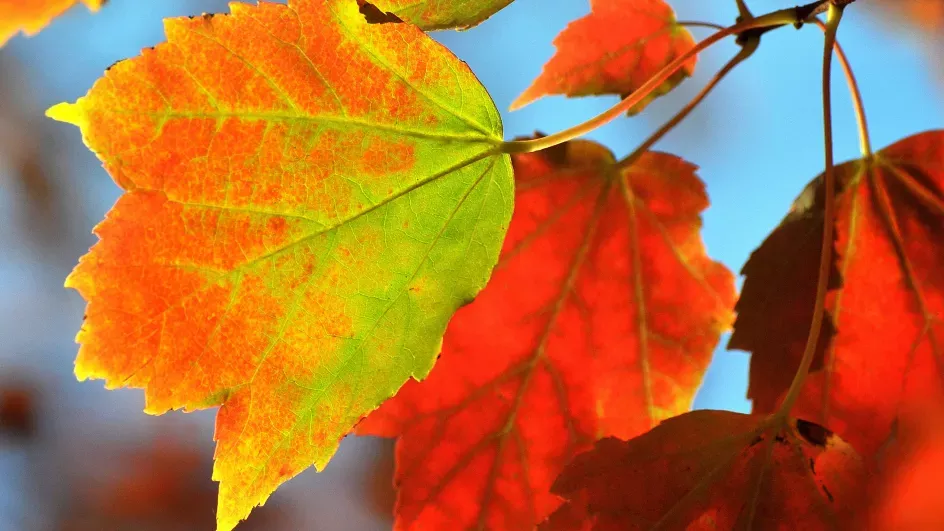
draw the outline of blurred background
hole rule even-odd
[[[77,383],[72,373],[75,334],[81,324],[85,304],[77,293],[61,286],[66,275],[94,241],[90,231],[118,197],[120,191],[81,142],[78,129],[43,118],[44,108],[82,95],[110,64],[163,41],[162,18],[228,11],[224,0],[113,0],[96,16],[77,6],[34,38],[16,37],[0,53],[0,530],[212,530],[217,486],[210,479],[214,411],[146,416],[140,390],[105,391],[100,382]],[[710,255],[736,271],[782,216],[801,189],[823,166],[820,79],[822,34],[813,26],[799,31],[784,29],[768,34],[756,56],[734,72],[688,120],[656,146],[698,164],[713,203],[704,216],[704,236]],[[874,145],[877,149],[913,133],[943,126],[944,0],[860,0],[848,10],[839,33],[863,90]],[[569,127],[611,106],[617,98],[547,98],[513,114],[504,109],[528,85],[554,51],[552,39],[568,22],[589,12],[588,0],[517,0],[473,31],[438,33],[434,36],[470,64],[503,112],[507,138]],[[324,472],[309,470],[283,487],[239,529],[383,530],[391,528],[393,441],[350,436]],[[695,76],[639,117],[618,120],[590,135],[623,157],[685,102],[737,49],[728,41],[701,55]],[[746,411],[747,354],[724,350],[724,337],[694,407]],[[837,68],[834,93],[837,161],[858,156],[855,123],[841,73]],[[670,0],[680,19],[730,24],[736,16],[734,0]],[[792,5],[795,0],[748,0],[755,14]],[[696,39],[707,35],[706,30],[694,29]]]

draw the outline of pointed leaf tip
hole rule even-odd
[[[86,112],[76,103],[63,102],[53,106],[46,110],[45,115],[54,120],[75,125],[81,129],[87,123]]]
[[[526,91],[523,93],[510,104],[508,110],[511,112],[513,112],[521,109],[533,102],[536,98],[530,96],[528,91]]]

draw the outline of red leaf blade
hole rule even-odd
[[[699,213],[708,203],[691,164],[666,154],[648,153],[626,168],[616,167],[611,153],[593,142],[577,141],[545,153],[516,156],[516,208],[499,264],[488,286],[473,303],[457,312],[445,336],[442,357],[426,382],[411,382],[359,426],[358,433],[400,437],[397,447],[398,529],[444,528],[531,529],[557,507],[559,500],[548,491],[553,478],[576,453],[603,434],[630,436],[643,432],[663,419],[688,409],[721,331],[730,323],[734,294],[731,272],[706,257],[698,235]]]
[[[590,14],[569,24],[553,41],[558,51],[545,66],[541,74],[512,104],[511,110],[518,109],[546,95],[559,94],[577,96],[609,94],[628,95],[643,85],[651,77],[674,60],[694,47],[694,41],[690,33],[676,22],[672,8],[662,0],[593,0]],[[668,92],[693,72],[697,58],[692,57],[681,69],[631,110],[632,115],[639,112],[655,98]]]

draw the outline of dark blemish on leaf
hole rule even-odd
[[[188,19],[193,20],[199,17],[200,18],[205,21],[210,21],[214,16],[214,14],[208,13],[204,13],[198,16],[194,15],[190,15],[189,14]]]
[[[762,442],[763,438],[762,436],[758,435],[751,442],[749,446],[749,447],[753,447]]]
[[[813,458],[810,458],[809,460],[809,464],[811,472],[814,474],[816,473],[815,468],[815,462]]]
[[[825,485],[824,486],[823,484],[822,489],[825,494],[830,502],[834,502],[834,498],[833,496]]]
[[[403,20],[396,15],[390,12],[385,12],[368,2],[362,0],[358,0],[359,7],[359,11],[364,17],[367,23],[372,24],[397,23],[403,23]]]
[[[782,435],[784,434],[777,434],[775,437],[775,441],[779,443],[784,444],[786,443],[786,438]]]
[[[817,424],[802,420],[803,419],[797,419],[796,424],[798,433],[808,442],[816,446],[825,447],[828,440],[832,433],[831,431]]]
[[[125,60],[119,60],[114,62],[104,70],[107,72],[111,70],[120,63]],[[84,316],[83,319],[85,318]]]

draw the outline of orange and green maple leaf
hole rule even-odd
[[[362,12],[371,17],[372,22],[390,22],[405,21],[416,25],[426,31],[456,28],[467,29],[482,22],[511,3],[514,0],[356,0],[362,7]]]
[[[512,210],[513,184],[510,157],[498,153],[503,128],[491,98],[464,63],[411,24],[368,25],[354,0],[293,0],[288,5],[231,3],[232,14],[166,20],[167,42],[112,67],[79,102],[52,107],[49,116],[80,126],[84,140],[125,192],[95,231],[100,239],[65,282],[89,301],[76,364],[77,377],[105,379],[107,388],[127,386],[145,389],[146,412],[158,414],[173,408],[199,409],[218,405],[214,478],[220,482],[218,528],[229,531],[282,483],[312,464],[322,469],[352,426],[413,377],[424,378],[436,359],[449,317],[482,289],[497,259]]]
[[[908,137],[878,152],[871,159],[850,161],[835,168],[838,186],[834,274],[827,300],[831,337],[821,342],[814,365],[794,414],[821,424],[838,433],[865,457],[870,457],[892,437],[901,412],[930,398],[944,395],[944,269],[944,131],[930,131]],[[764,243],[745,268],[746,278],[732,345],[752,351],[751,386],[763,399],[755,404],[755,411],[769,411],[790,383],[790,371],[783,368],[798,366],[809,321],[809,312],[794,312],[785,306],[803,307],[803,297],[811,308],[815,273],[802,279],[789,272],[787,262],[818,263],[819,245],[800,243],[799,238],[821,239],[823,214],[823,185],[821,176],[813,181],[794,206],[794,211],[777,230],[792,230],[798,239],[791,252],[774,252],[776,232]],[[794,348],[767,347],[761,339],[764,335],[778,345],[793,344]],[[785,291],[802,296],[778,297]],[[944,401],[938,399],[936,407],[944,407]]]
[[[541,74],[512,104],[512,109],[520,108],[546,95],[561,94],[569,96],[612,94],[626,96],[639,88],[664,67],[694,47],[694,40],[689,31],[677,23],[673,9],[663,0],[591,0],[591,13],[571,23],[553,41],[558,51],[545,66]],[[697,57],[693,57],[674,74],[630,111],[635,114],[641,111],[654,99],[670,91],[694,71]]]
[[[52,19],[60,15],[80,1],[93,11],[97,11],[108,0],[0,0],[0,48],[4,45],[7,41],[21,31],[27,35],[32,35],[37,33],[50,23]]]
[[[544,152],[515,156],[516,206],[500,261],[488,286],[473,303],[457,312],[444,338],[442,358],[425,382],[411,382],[358,426],[358,433],[400,437],[396,448],[397,529],[458,529],[531,530],[561,503],[548,489],[565,464],[602,435],[636,436],[666,418],[688,411],[720,334],[731,324],[735,294],[733,276],[724,266],[709,259],[700,240],[700,213],[709,203],[693,165],[666,153],[647,152],[629,164],[618,164],[606,148],[590,141],[574,141]]]
[[[863,495],[862,481],[868,476],[862,461],[851,446],[821,426],[801,420],[783,419],[721,411],[693,411],[665,421],[646,434],[625,442],[612,437],[599,441],[592,450],[576,457],[556,480],[552,491],[572,500],[541,525],[542,531],[571,531],[662,530],[666,531],[737,530],[836,530],[862,508]]]

